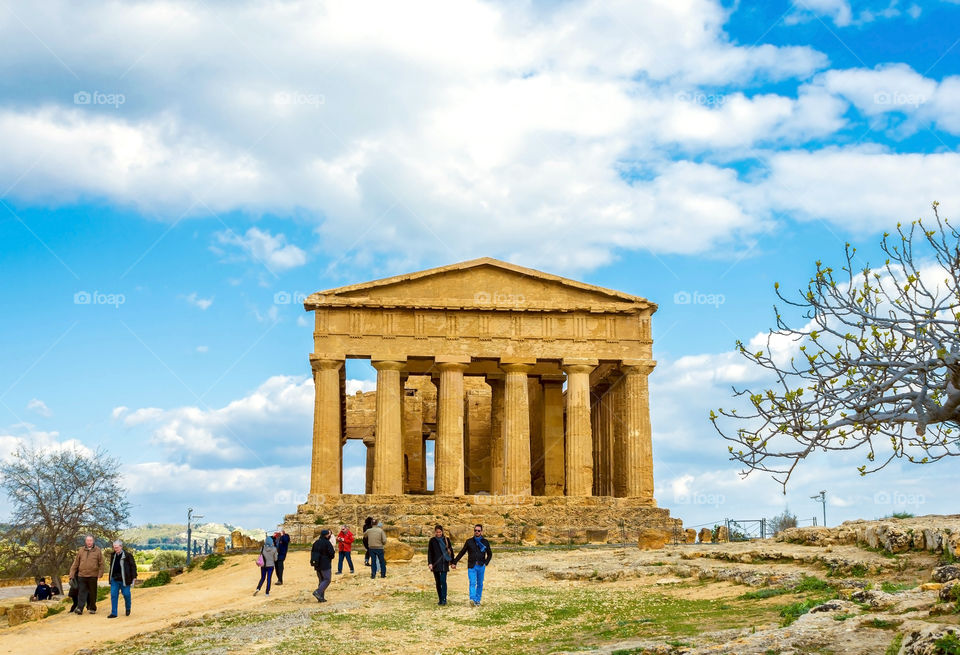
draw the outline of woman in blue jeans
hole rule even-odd
[[[131,597],[130,588],[134,583],[137,577],[137,569],[134,555],[122,547],[122,542],[118,540],[113,542],[113,549],[108,570],[110,583],[111,611],[107,618],[116,618],[118,614],[119,594],[123,594],[125,606],[125,615],[129,616],[131,611]]]
[[[272,537],[266,535],[264,544],[260,553],[263,559],[263,563],[261,567],[261,577],[256,589],[253,594],[255,596],[260,592],[265,579],[266,581],[266,596],[270,596],[271,581],[278,554],[278,552],[274,545]]]
[[[428,567],[433,573],[439,600],[438,605],[443,606],[447,604],[447,575],[453,558],[452,545],[449,539],[445,536],[442,525],[438,524],[435,527],[435,535],[428,544]]]

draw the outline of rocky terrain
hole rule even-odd
[[[811,539],[669,546],[655,550],[609,545],[519,547],[495,543],[496,555],[488,574],[483,606],[471,607],[466,600],[466,571],[462,568],[450,573],[450,605],[437,608],[432,579],[419,550],[410,561],[389,563],[387,579],[370,580],[361,567],[355,575],[336,576],[326,604],[319,605],[309,595],[316,580],[302,551],[291,553],[285,586],[275,587],[270,597],[251,595],[257,575],[250,554],[228,555],[224,564],[211,571],[195,570],[176,577],[169,586],[134,590],[134,615],[109,621],[102,615],[78,617],[64,613],[0,630],[0,653],[20,653],[41,638],[47,652],[69,654],[229,654],[274,650],[302,653],[518,653],[695,654],[830,653],[924,655],[960,653],[960,567],[954,564],[949,538],[939,551],[911,550],[894,553],[885,548],[842,543],[848,527],[839,526],[835,543],[814,546]],[[863,526],[887,535],[879,523]]]

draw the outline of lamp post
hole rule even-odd
[[[823,507],[823,524],[826,528],[826,490],[821,490],[819,494],[809,497],[816,501],[821,503]]]
[[[193,516],[193,508],[188,508],[187,523],[187,549],[186,562],[188,566],[191,562],[192,548],[191,540],[192,534],[192,520],[203,518],[202,515]]]

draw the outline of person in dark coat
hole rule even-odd
[[[137,577],[137,568],[134,555],[123,547],[121,540],[113,541],[113,552],[111,553],[108,574],[110,585],[111,611],[107,618],[116,618],[118,614],[118,606],[119,596],[122,591],[125,607],[125,615],[129,616],[131,612],[131,594],[130,589]]]
[[[366,538],[366,531],[374,525],[374,518],[368,516],[364,521],[362,533],[363,534],[362,541],[365,550],[364,557],[364,566],[370,566],[370,555],[367,536]]]
[[[277,557],[275,565],[276,585],[283,585],[284,562],[288,551],[290,540],[290,536],[286,533],[285,529],[281,528],[280,532],[275,536],[274,541],[277,551]]]
[[[427,557],[429,570],[433,572],[438,596],[438,605],[443,606],[447,604],[447,575],[453,558],[452,545],[449,539],[445,536],[442,525],[438,524],[435,527],[435,536],[429,541]]]
[[[33,596],[38,601],[49,600],[52,596],[51,587],[46,582],[46,578],[40,578],[34,593]]]
[[[478,607],[481,602],[485,570],[492,558],[492,553],[489,542],[482,535],[482,525],[478,524],[474,528],[474,536],[466,541],[463,547],[452,563],[453,569],[460,560],[464,554],[468,554],[468,565],[469,593],[471,604]]]
[[[310,563],[317,572],[318,580],[318,587],[313,593],[314,597],[320,602],[326,602],[325,592],[331,581],[332,573],[332,562],[336,554],[334,548],[329,539],[331,532],[325,529],[321,531],[319,538],[312,545]]]

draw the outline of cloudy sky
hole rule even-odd
[[[771,326],[774,281],[788,289],[804,287],[816,259],[839,263],[846,240],[858,245],[858,262],[878,261],[877,238],[899,221],[931,216],[930,202],[938,199],[947,217],[960,213],[960,5],[954,2],[812,0],[756,2],[697,0],[493,3],[453,0],[410,2],[7,2],[0,15],[0,457],[22,442],[104,449],[121,459],[137,522],[179,521],[190,504],[210,520],[270,526],[306,495],[313,390],[308,365],[312,330],[299,301],[312,291],[487,255],[650,298],[661,305],[653,323],[658,369],[651,378],[657,499],[689,525],[773,516],[787,505],[804,519],[821,511],[808,496],[828,490],[828,522],[900,512],[955,512],[955,462],[923,467],[895,464],[868,479],[857,476],[858,456],[816,458],[804,463],[785,494],[767,476],[740,477],[706,416],[729,401],[731,384],[758,383],[756,374],[731,352],[735,339],[750,340]],[[347,491],[361,491],[362,447],[351,442],[346,453]],[[350,362],[351,389],[371,388],[372,368]]]

